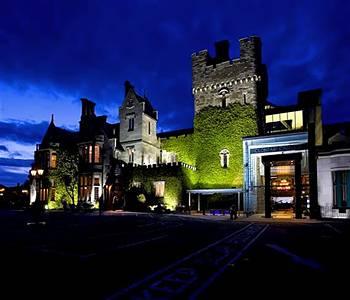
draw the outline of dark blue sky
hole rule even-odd
[[[269,101],[278,104],[286,104],[295,102],[297,91],[320,87],[324,89],[323,103],[324,107],[323,116],[326,123],[350,120],[349,88],[350,1],[253,1],[130,1],[79,0],[55,1],[28,1],[0,0],[0,183],[11,185],[25,180],[29,159],[33,157],[34,145],[40,141],[48,124],[51,113],[55,113],[56,124],[71,129],[77,128],[80,112],[80,97],[86,97],[96,102],[98,114],[107,114],[110,122],[117,121],[118,108],[123,98],[123,84],[126,79],[131,81],[140,93],[146,93],[159,113],[159,131],[192,126],[193,106],[191,91],[191,53],[207,48],[213,53],[214,41],[225,39],[231,40],[231,57],[239,56],[238,39],[250,35],[259,35],[263,43],[263,60],[268,65],[269,79]]]

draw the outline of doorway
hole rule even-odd
[[[264,165],[265,191],[265,218],[285,218],[290,219],[294,217],[298,219],[302,218],[302,186],[301,165],[302,153],[295,153],[293,154],[286,154],[266,156],[262,157],[262,161]]]

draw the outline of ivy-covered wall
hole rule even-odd
[[[194,145],[193,134],[187,134],[189,135],[184,135],[176,137],[170,137],[161,141],[161,148],[167,151],[176,153],[177,155],[178,161],[185,162],[191,165],[195,165],[196,161],[195,160],[195,154],[193,150]]]
[[[147,194],[147,197],[154,197],[154,190],[153,183],[156,181],[165,181],[165,190],[164,197],[159,200],[163,201],[167,208],[174,210],[177,205],[181,204],[181,200],[184,198],[186,189],[190,187],[188,185],[190,181],[189,177],[195,172],[182,166],[166,165],[162,166],[150,168],[144,166],[134,167],[128,167],[128,170],[124,170],[124,175],[128,176],[130,181],[130,185],[132,185],[132,182],[140,182],[142,186]]]
[[[195,116],[194,123],[194,133],[190,135],[170,138],[162,140],[161,147],[166,150],[176,152],[178,156],[178,160],[196,166],[197,170],[190,178],[190,186],[197,188],[224,188],[241,187],[243,183],[243,160],[242,137],[247,136],[258,135],[257,120],[257,114],[255,108],[249,105],[243,105],[236,103],[223,108],[210,106],[203,109]],[[220,157],[219,152],[224,149],[226,149],[230,152],[228,168],[222,168],[220,162]]]

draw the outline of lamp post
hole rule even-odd
[[[32,169],[31,171],[30,169],[31,176],[36,180],[35,184],[36,188],[36,193],[35,202],[37,202],[37,205],[40,201],[40,193],[41,183],[40,179],[44,172],[44,170],[42,169]]]

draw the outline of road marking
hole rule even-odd
[[[317,270],[323,270],[323,268],[321,264],[313,260],[309,259],[303,258],[291,252],[287,249],[275,244],[266,244],[266,246],[274,250],[291,258],[294,263],[306,266],[312,269]]]
[[[342,234],[342,231],[341,231],[335,227],[328,223],[325,223],[324,225],[331,229],[335,232],[340,235]]]
[[[130,296],[130,298],[159,298],[166,299],[178,296],[186,297],[190,289],[201,292],[208,286],[203,287],[202,281],[208,284],[223,272],[227,266],[241,257],[242,255],[266,229],[269,225],[253,224],[249,224],[244,227],[209,245],[159,270],[121,290],[108,297],[107,299],[117,299],[126,296]],[[222,264],[226,267],[221,268]],[[220,268],[217,273],[217,268]]]
[[[123,249],[129,248],[151,242],[162,239],[166,237],[168,237],[168,235],[162,235],[160,236],[159,236],[145,240],[135,242],[124,245],[122,245],[115,247],[108,248],[108,250],[106,251],[102,251],[103,254],[104,253],[111,252]],[[96,252],[98,253],[92,253],[84,255],[78,256],[83,260],[88,259],[95,256],[99,255],[101,252]]]
[[[218,271],[214,273],[196,290],[190,295],[189,299],[195,299],[207,289],[214,281],[216,279],[230,266],[233,266],[243,255],[252,245],[267,229],[270,225],[265,225],[263,229],[244,246],[234,257],[227,262]]]

